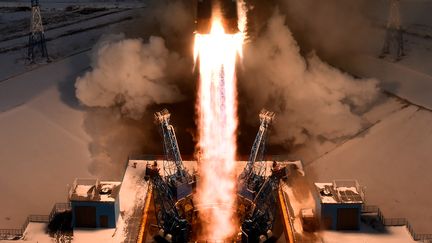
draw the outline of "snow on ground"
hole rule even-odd
[[[30,213],[47,214],[55,202],[62,202],[66,201],[67,184],[71,184],[75,177],[90,177],[88,170],[89,155],[88,150],[89,138],[82,128],[84,112],[78,105],[74,95],[73,85],[76,77],[89,67],[89,52],[84,52],[45,66],[36,65],[33,70],[0,82],[0,133],[4,139],[0,140],[0,150],[1,156],[0,170],[11,172],[0,178],[0,190],[5,199],[0,202],[0,207],[7,209],[0,212],[0,228],[11,227],[20,227]],[[89,49],[107,28],[101,28],[56,40],[47,44],[53,56],[60,56],[85,48]],[[27,67],[21,63],[9,62],[26,50],[21,50],[0,55],[0,62],[2,67],[1,76],[5,77],[26,71]],[[38,198],[37,203],[30,203],[32,198]],[[15,180],[16,174],[21,174],[19,181]],[[111,21],[119,16],[110,16]],[[49,178],[44,175],[51,174]]]
[[[83,128],[85,110],[79,106],[74,93],[74,83],[76,78],[89,68],[90,60],[90,49],[102,34],[113,32],[117,25],[110,24],[123,18],[134,16],[134,10],[104,16],[78,25],[71,25],[57,29],[54,34],[63,35],[84,28],[91,28],[90,30],[57,38],[48,42],[48,49],[54,61],[48,65],[40,64],[29,66],[24,65],[26,48],[0,54],[0,132],[2,139],[0,139],[0,171],[6,171],[0,179],[0,192],[2,196],[0,203],[0,228],[20,228],[29,214],[48,214],[55,202],[65,202],[67,198],[67,185],[72,183],[75,177],[91,177],[88,168],[90,160],[88,146],[90,139]],[[14,39],[11,43],[18,45],[24,43],[25,39]],[[105,27],[93,28],[108,23]],[[48,39],[51,34],[47,33]]]
[[[363,131],[367,130],[370,127],[377,123],[381,120],[407,105],[397,99],[384,96],[379,99],[379,101],[371,108],[372,109],[361,116],[365,121],[365,123]],[[322,156],[335,149],[341,144],[350,140],[353,137],[349,137],[339,141],[327,141],[323,143],[319,142],[314,143],[309,145],[304,149],[297,150],[296,153],[302,160],[304,164],[308,164],[318,159]],[[361,130],[360,134],[363,132]]]
[[[44,0],[40,2],[42,9],[64,9],[70,6],[76,6],[76,5],[88,7],[99,7],[112,8],[131,7],[129,8],[137,7],[141,7],[145,5],[145,1],[139,0],[127,0],[123,1],[103,0]],[[0,7],[29,7],[29,1],[25,0],[17,0],[13,1],[7,0],[0,0]]]
[[[147,161],[140,161],[130,160],[127,165],[126,171],[123,180],[122,186],[119,193],[120,201],[120,216],[117,222],[117,229],[115,233],[114,240],[117,242],[123,242],[126,238],[128,233],[132,232],[131,228],[135,228],[139,227],[140,221],[133,220],[132,217],[134,213],[138,213],[141,217],[144,204],[146,199],[149,183],[144,181],[144,177]]]
[[[97,243],[117,243],[121,242],[114,239],[113,236],[115,233],[115,229],[77,229],[79,230],[74,230],[73,243],[90,243],[88,242]],[[52,243],[56,242],[54,238],[50,237],[46,232],[47,224],[43,223],[30,223],[27,228],[24,234],[24,238],[21,240],[5,240],[1,242],[8,243]]]
[[[118,26],[114,23],[124,24],[128,23],[128,18],[132,18],[135,16],[136,10],[125,10],[127,11],[118,12],[80,23],[68,25],[51,31],[46,31],[47,47],[50,58],[53,60],[61,59],[78,52],[89,50],[104,33],[115,33]],[[0,43],[1,48],[6,49],[11,49],[11,47],[20,47],[16,50],[1,53],[0,58],[0,81],[31,70],[37,68],[43,64],[30,65],[26,65],[27,61],[27,49],[25,46],[28,40],[27,37],[20,37]]]
[[[352,232],[330,231],[324,231],[320,233],[325,243],[366,243],[403,243],[418,242],[413,240],[411,236],[405,226],[400,226],[396,227],[386,227],[387,233],[379,233],[367,231],[365,232]]]
[[[89,49],[102,33],[111,31],[110,27],[93,29],[69,36],[58,37],[70,31],[77,30],[121,19],[129,14],[118,14],[99,20],[94,20],[53,31],[52,36],[60,38],[48,42],[48,50],[53,57],[59,60],[47,66],[33,66],[29,68],[24,65],[26,48],[0,54],[0,95],[0,133],[3,137],[0,141],[0,171],[8,171],[0,179],[0,190],[2,197],[0,204],[0,229],[6,226],[20,226],[29,213],[48,213],[54,202],[66,200],[67,184],[72,182],[74,177],[88,177],[88,138],[82,128],[83,112],[73,97],[73,80],[89,66],[88,51],[60,60],[67,55]],[[407,107],[391,98],[376,105],[365,117],[374,126],[353,139],[339,144],[317,145],[315,152],[308,155],[305,152],[307,175],[314,175],[314,179],[322,181],[337,179],[358,179],[360,183],[367,186],[366,192],[368,204],[378,205],[383,211],[386,217],[407,217],[418,233],[432,232],[432,228],[428,227],[432,219],[431,203],[432,199],[427,193],[432,185],[427,173],[431,169],[429,153],[432,141],[430,125],[432,117],[430,112],[411,106]],[[376,77],[382,80],[384,89],[415,103],[432,109],[432,95],[428,95],[432,87],[432,60],[431,41],[416,35],[407,35],[408,55],[402,62],[394,63],[374,58],[378,54],[371,51],[368,55],[359,57],[345,69],[359,76]],[[420,23],[430,23],[430,15],[421,14],[416,15],[405,14],[409,20],[408,31],[413,32],[412,28]],[[23,4],[28,5],[28,1],[0,1],[0,6],[11,4]],[[414,4],[430,4],[431,1],[413,0]],[[12,45],[25,43],[25,39],[17,39]],[[130,205],[124,204],[122,209],[125,213]],[[76,4],[90,1],[68,1]],[[422,27],[428,33],[430,26]],[[399,226],[391,229],[398,232]],[[52,34],[47,31],[47,38]],[[3,79],[12,76],[8,81]],[[14,18],[21,18],[17,14]]]
[[[350,71],[353,73],[363,77],[372,77],[380,79],[383,89],[410,101],[412,103],[432,109],[432,97],[431,93],[432,89],[432,71],[431,74],[421,72],[398,63],[392,63],[369,56],[358,56],[352,64]],[[429,62],[432,63],[432,52],[430,52],[431,61]]]
[[[322,182],[331,181],[335,179],[357,179],[361,185],[366,186],[366,204],[371,205],[376,205],[380,207],[386,217],[405,217],[410,221],[417,233],[426,233],[431,232],[432,212],[429,207],[432,203],[432,196],[429,192],[432,185],[429,174],[432,169],[432,155],[430,151],[432,144],[432,112],[413,106],[408,106],[390,115],[362,134],[347,142],[315,161],[306,166],[307,175],[312,175],[313,180]]]
[[[72,242],[75,243],[90,243],[88,242],[97,243],[117,243],[122,241],[117,241],[112,237],[115,233],[115,229],[95,229],[97,230],[91,229],[77,229],[79,230],[74,230],[74,234]]]
[[[45,232],[47,225],[46,223],[30,223],[25,231],[23,240],[5,240],[1,242],[10,243],[22,242],[37,243],[45,243],[54,242],[53,238],[50,238],[48,234],[45,234]]]
[[[0,191],[2,195],[0,202],[0,227],[20,227],[29,214],[47,214],[55,202],[65,202],[67,198],[67,184],[72,184],[74,177],[90,177],[87,167],[90,159],[87,148],[89,139],[81,127],[83,122],[83,111],[74,107],[75,101],[61,91],[58,86],[73,81],[77,75],[89,64],[87,53],[83,53],[50,65],[45,66],[5,82],[0,83],[0,133],[2,137],[0,141],[0,152],[1,156],[0,171],[4,171],[0,180]]]
[[[372,43],[369,50],[362,54],[348,59],[344,64],[343,68],[353,74],[362,77],[371,77],[378,78],[382,83],[383,89],[408,100],[413,103],[432,109],[432,96],[429,94],[432,89],[432,16],[430,12],[432,9],[432,1],[428,0],[401,0],[401,21],[404,32],[404,46],[406,55],[399,62],[394,62],[389,59],[377,59],[384,42],[385,29],[384,28],[387,22],[388,6],[389,1],[385,0],[378,0],[373,2],[375,7],[368,15],[373,20],[380,29],[382,39],[376,43]]]
[[[139,212],[139,216],[141,216],[147,194],[148,187],[148,183],[144,181],[144,175],[147,161],[138,161],[132,160],[128,162],[119,193],[120,207],[120,213],[116,229],[88,229],[80,228],[74,229],[73,240],[74,243],[86,243],[90,242],[97,243],[113,243],[124,242],[131,228],[139,228],[141,222],[141,218],[131,219],[135,211]],[[8,243],[19,242],[55,242],[55,239],[50,237],[46,232],[47,223],[30,223],[25,232],[23,240],[13,241],[3,241]]]
[[[317,158],[305,160],[307,175],[312,176],[312,181],[331,181],[335,179],[358,179],[360,183],[366,187],[366,196],[367,204],[380,206],[385,217],[404,217],[408,219],[417,233],[432,233],[432,211],[430,207],[432,200],[432,195],[427,194],[432,185],[428,173],[432,168],[432,155],[430,151],[432,144],[432,129],[430,125],[432,120],[432,94],[432,39],[427,37],[432,32],[432,16],[429,12],[432,8],[432,1],[426,0],[401,0],[402,22],[406,32],[404,36],[407,56],[397,63],[387,59],[377,59],[382,43],[375,43],[368,52],[353,58],[345,63],[344,69],[357,76],[378,78],[381,82],[383,90],[407,100],[405,103],[391,99],[382,100],[364,117],[373,124],[371,128],[359,134],[354,138],[335,145],[319,145],[316,150],[319,151]],[[379,26],[384,26],[387,16],[381,13],[387,13],[387,1],[376,1],[378,8],[370,14],[376,17]],[[409,103],[413,103],[428,109],[422,109]]]
[[[405,226],[395,227],[386,227],[384,232],[380,232],[362,223],[359,231],[338,231],[326,230],[317,232],[313,237],[316,237],[318,242],[335,243],[361,243],[365,242],[372,243],[402,243],[415,242],[412,238],[409,232]],[[306,208],[312,208],[315,212],[315,202],[311,190],[303,190],[299,194],[299,188],[303,188],[301,186],[303,178],[301,177],[294,179],[292,187],[285,183],[281,183],[282,190],[286,193],[289,199],[289,206],[293,213],[292,218],[295,232],[299,233],[303,232],[300,214],[301,209]],[[311,237],[309,232],[303,237]]]

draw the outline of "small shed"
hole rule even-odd
[[[72,227],[99,228],[115,228],[119,213],[119,193],[121,182],[107,181],[100,181],[97,179],[79,179],[77,178],[70,189],[69,194],[69,199],[72,209]]]
[[[315,187],[319,198],[317,208],[319,212],[321,224],[326,228],[336,230],[358,230],[360,226],[360,221],[362,208],[364,201],[364,193],[363,189],[356,180],[338,180],[331,183],[315,183]]]

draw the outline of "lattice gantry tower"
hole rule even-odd
[[[31,18],[29,38],[28,51],[28,58],[32,64],[35,60],[35,55],[37,52],[39,50],[42,57],[47,58],[47,61],[49,61],[48,53],[47,51],[43,25],[39,3],[39,0],[31,0],[31,7],[32,13]]]

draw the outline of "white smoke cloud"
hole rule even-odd
[[[152,114],[148,110],[149,106],[156,104],[176,103],[184,98],[179,88],[191,71],[190,61],[167,49],[163,38],[151,36],[146,44],[142,39],[125,39],[124,34],[104,36],[93,49],[91,64],[92,70],[77,78],[75,83],[76,95],[80,102],[86,106],[97,108],[87,110],[83,126],[90,138],[89,149],[92,159],[89,170],[92,174],[104,178],[119,179],[124,167],[124,162],[131,153],[141,153],[144,149],[148,152],[157,150],[159,143],[155,143],[156,139],[148,139],[154,134],[150,131],[157,129],[152,126],[143,126],[145,119],[148,124],[148,118],[152,119]]]
[[[364,111],[374,101],[378,94],[378,81],[371,79],[357,80],[323,62],[313,53],[305,58],[300,54],[300,50],[289,29],[284,23],[285,17],[276,12],[269,21],[266,29],[258,39],[246,46],[244,62],[244,77],[247,82],[241,82],[248,97],[256,108],[254,112],[263,107],[274,110],[278,115],[274,125],[275,129],[275,135],[272,142],[283,143],[287,145],[295,145],[304,144],[313,139],[321,139],[332,140],[356,134],[364,125],[364,121],[358,113]]]
[[[125,162],[129,155],[134,154],[139,154],[143,148],[154,150],[161,146],[151,132],[152,129],[156,129],[151,125],[142,125],[145,123],[141,120],[137,120],[124,118],[120,113],[118,108],[106,108],[102,109],[92,109],[85,113],[83,127],[86,132],[92,139],[88,146],[89,151],[91,155],[92,160],[88,168],[90,173],[101,178],[112,180],[119,180],[124,171]],[[143,114],[146,117],[153,117],[149,111]]]
[[[185,62],[175,53],[170,52],[165,46],[164,40],[159,37],[150,37],[148,43],[143,43],[142,39],[124,39],[124,35],[111,35],[102,39],[96,47],[92,57],[92,70],[86,73],[82,77],[78,77],[75,84],[77,97],[84,105],[92,107],[110,107],[119,106],[122,114],[132,118],[139,119],[148,106],[152,104],[173,103],[183,99],[178,87],[173,82],[173,76]],[[174,67],[174,63],[177,68],[170,69],[169,67]]]

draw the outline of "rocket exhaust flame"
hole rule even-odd
[[[235,207],[235,168],[237,116],[237,97],[235,71],[237,55],[242,56],[243,33],[231,34],[226,34],[221,23],[220,19],[213,19],[210,34],[197,34],[195,38],[194,55],[195,61],[199,57],[199,67],[200,78],[197,104],[199,136],[198,149],[200,156],[199,161],[200,179],[197,192],[197,206],[200,210],[200,219],[202,223],[203,231],[199,237],[214,241],[224,240],[230,237],[235,233],[237,228],[234,217]]]

